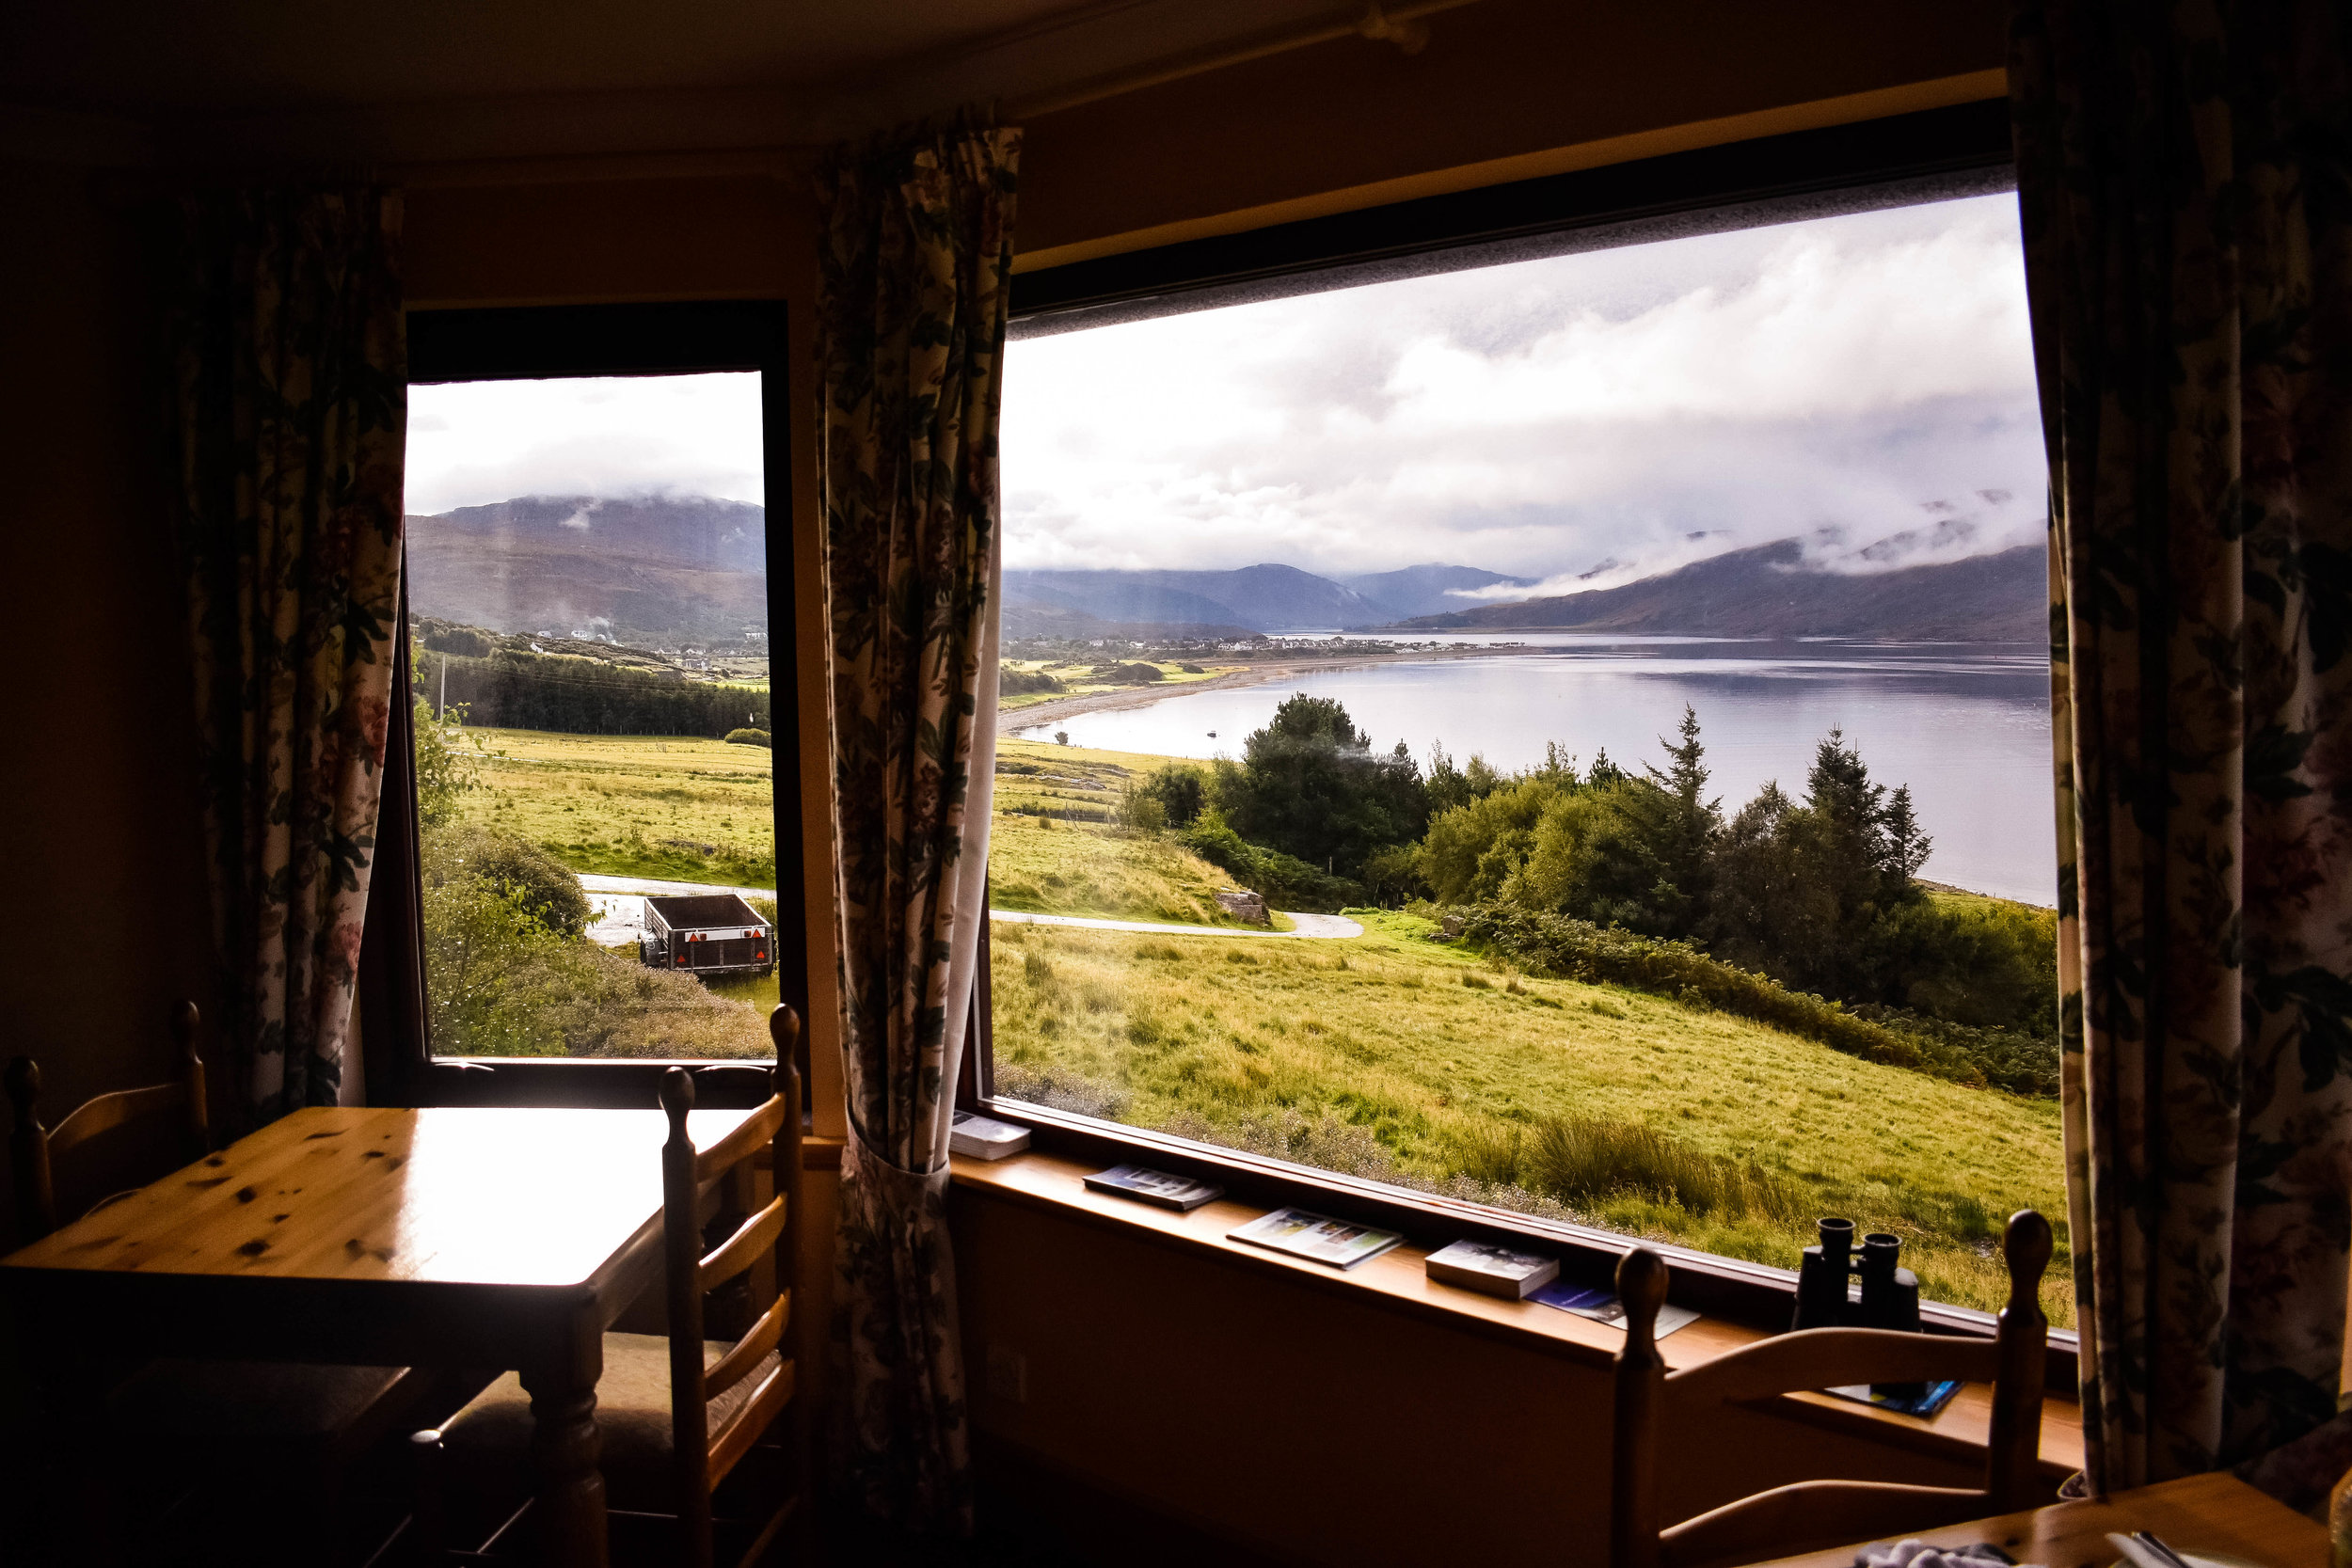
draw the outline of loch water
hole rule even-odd
[[[1473,639],[1497,648],[1474,657],[1436,657],[1300,673],[1285,681],[1187,693],[1024,728],[1018,710],[1005,715],[1004,732],[1033,740],[1065,730],[1073,745],[1196,758],[1240,754],[1242,741],[1293,691],[1337,699],[1381,750],[1402,739],[1425,767],[1434,741],[1460,762],[1476,752],[1504,771],[1541,762],[1547,741],[1558,741],[1586,765],[1600,749],[1623,768],[1664,764],[1661,737],[1672,737],[1686,703],[1698,712],[1715,792],[1728,816],[1772,780],[1800,798],[1819,741],[1835,725],[1857,745],[1877,782],[1910,785],[1920,820],[1934,843],[1922,877],[2004,897],[2053,905],[2057,884],[2047,650],[2027,644],[1904,644],[1823,641],[1776,642],[1523,633]]]

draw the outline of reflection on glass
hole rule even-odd
[[[2064,1215],[2056,1085],[2055,925],[2041,438],[2012,201],[1992,197],[1459,272],[1015,341],[1008,350],[1001,741],[991,855],[994,1079],[1002,1095],[1497,1205],[1791,1267],[1823,1212],[1899,1234],[1928,1297],[1990,1307],[2006,1289],[1993,1242],[2014,1208]],[[2044,1305],[2069,1323],[2062,1255]]]
[[[430,385],[412,388],[407,559],[429,1030],[437,1055],[759,1057],[771,1053],[762,1013],[776,999],[772,740],[758,376],[722,375]]]

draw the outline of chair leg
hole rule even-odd
[[[441,1562],[448,1552],[446,1509],[446,1457],[439,1430],[415,1432],[408,1440],[410,1445],[413,1508],[410,1534],[414,1546],[413,1561],[429,1564]]]

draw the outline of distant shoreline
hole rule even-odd
[[[1211,679],[1167,686],[1150,684],[1106,691],[1049,699],[1045,702],[999,712],[998,730],[1007,735],[1085,714],[1146,706],[1156,702],[1211,690],[1238,689],[1291,678],[1296,674],[1369,667],[1393,662],[1483,657],[1492,654],[1523,653],[1526,649],[1515,647],[1358,653],[1327,658],[1291,657],[1221,674]]]

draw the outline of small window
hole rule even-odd
[[[708,368],[712,355],[685,347],[667,374],[660,307],[630,315],[633,356],[547,354],[545,312],[487,312],[489,354],[460,353],[469,336],[431,321],[416,335],[420,374],[410,388],[405,630],[416,847],[418,954],[428,1076],[455,1063],[755,1061],[773,1057],[765,1015],[780,998],[799,1000],[797,797],[779,812],[778,761],[788,780],[794,755],[789,594],[771,580],[769,501],[771,435],[758,344],[738,345],[739,368]],[[610,346],[612,316],[589,314],[581,341]]]
[[[1001,705],[992,846],[991,1065],[993,1095],[1535,1215],[1791,1268],[1822,1214],[1898,1235],[1929,1299],[1990,1309],[2006,1291],[1994,1243],[2007,1213],[2032,1205],[2062,1226],[2042,450],[2013,197],[1995,193],[1323,288],[1066,331],[1049,319],[1007,350]]]

